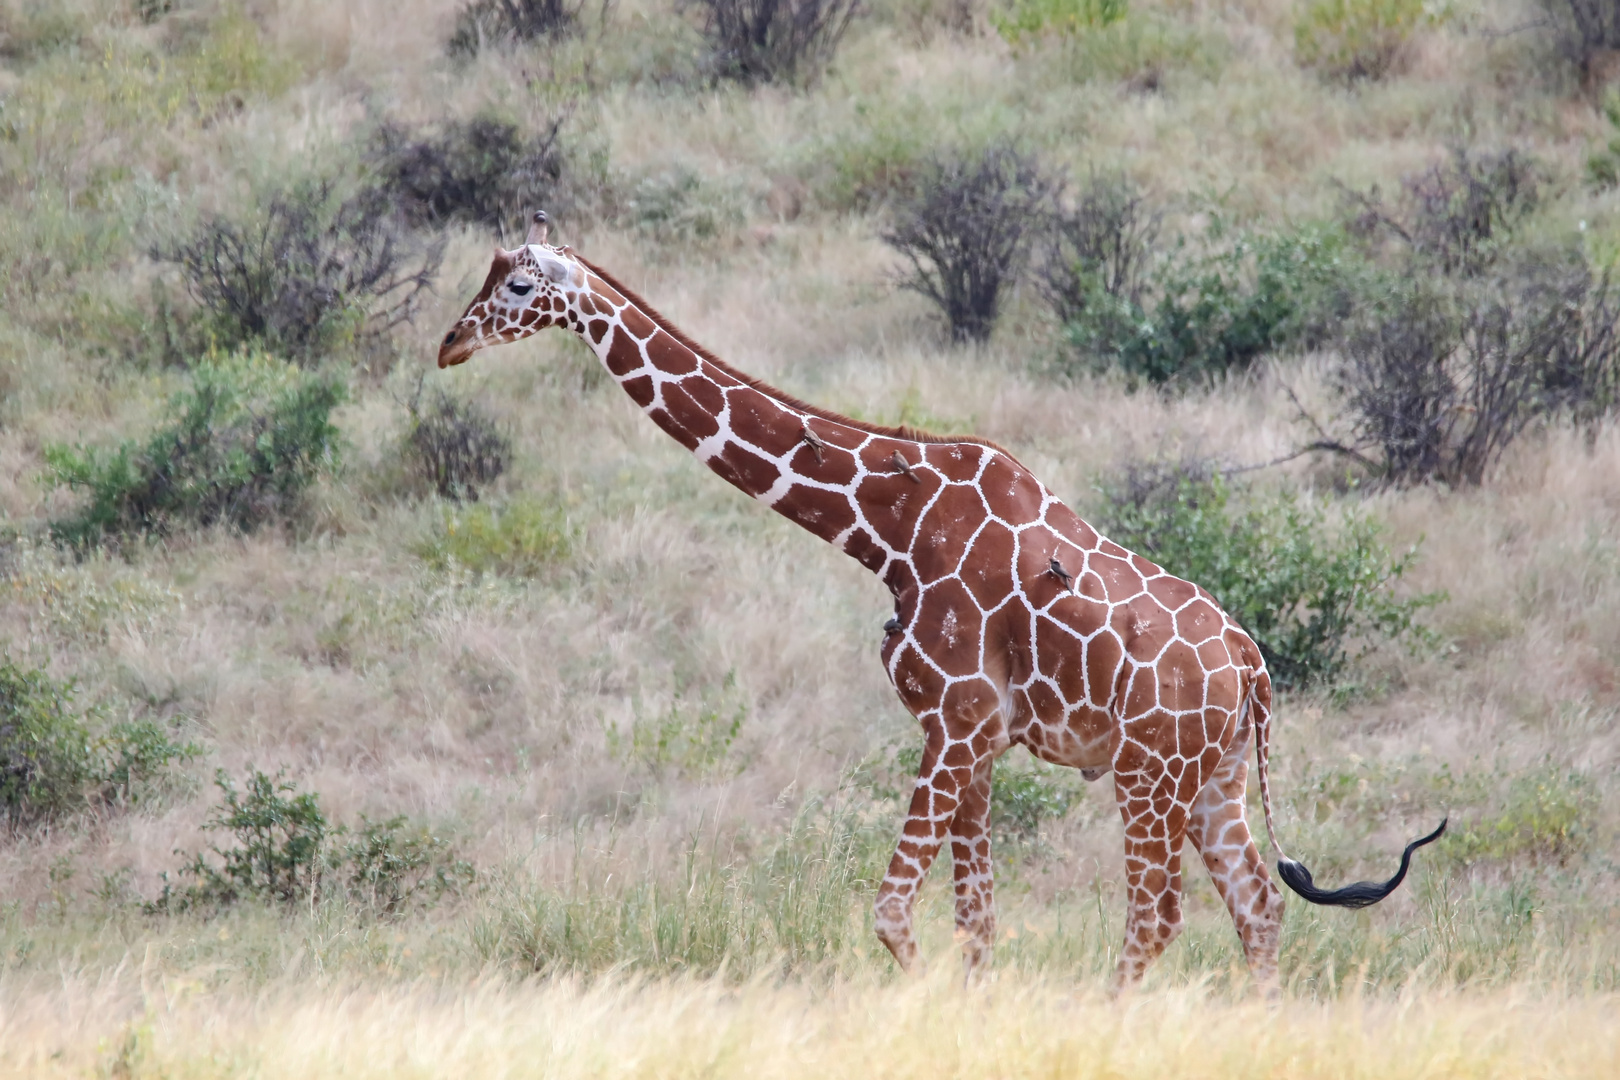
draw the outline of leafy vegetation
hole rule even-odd
[[[1149,281],[1143,269],[1149,237],[1139,204],[1120,203],[1132,209],[1112,231],[1111,249],[1085,249],[1071,242],[1046,272],[1046,297],[1062,321],[1076,366],[1098,368],[1116,364],[1132,377],[1155,383],[1206,377],[1244,369],[1258,357],[1275,351],[1308,349],[1330,338],[1374,286],[1375,274],[1341,229],[1313,224],[1287,231],[1228,234],[1217,226],[1208,253],[1190,253],[1185,239],[1156,265]]]
[[[1422,0],[1307,0],[1298,10],[1294,27],[1296,58],[1301,65],[1318,71],[1327,77],[1346,81],[1382,79],[1394,71],[1415,30],[1425,21],[1425,9]]]
[[[417,547],[418,554],[436,569],[459,567],[477,574],[496,573],[519,577],[538,577],[567,559],[573,548],[573,535],[565,513],[557,505],[533,498],[518,498],[499,508],[482,504],[445,511],[437,534]]]
[[[94,711],[87,713],[75,706],[75,684],[53,680],[42,668],[22,668],[8,656],[0,660],[0,811],[11,826],[25,826],[54,819],[95,806],[108,807],[136,805],[154,791],[153,784],[171,764],[197,755],[196,746],[176,742],[167,727],[153,720],[133,720],[104,726]]]
[[[741,193],[721,183],[707,180],[691,169],[677,165],[622,178],[613,196],[616,220],[658,243],[676,245],[711,242],[730,234],[746,217],[746,205]]]
[[[1604,191],[1620,186],[1620,94],[1611,91],[1603,97],[1602,111],[1609,128],[1609,135],[1603,146],[1589,152],[1586,161],[1586,178],[1593,190]]]
[[[1537,861],[1564,864],[1587,848],[1593,841],[1593,820],[1601,798],[1589,779],[1580,773],[1545,763],[1510,780],[1499,808],[1462,821],[1444,837],[1440,851],[1464,863],[1487,860],[1499,862],[1524,857]]]
[[[1325,510],[1289,492],[1268,498],[1251,494],[1246,507],[1234,506],[1231,486],[1217,473],[1199,469],[1150,467],[1133,470],[1103,488],[1105,503],[1099,526],[1113,540],[1157,562],[1172,573],[1203,586],[1255,640],[1264,655],[1275,684],[1287,688],[1342,679],[1360,648],[1380,639],[1422,638],[1415,616],[1441,598],[1431,595],[1399,597],[1395,589],[1416,556],[1416,547],[1397,557],[1382,543],[1379,526],[1368,517],[1349,509],[1331,531]]]
[[[1006,755],[997,762],[991,781],[991,824],[993,844],[1004,852],[1009,846],[1032,843],[1044,822],[1063,820],[1080,795],[1073,770],[1062,769],[1032,759],[1025,763]]]
[[[611,756],[646,769],[655,779],[671,773],[694,779],[712,776],[721,771],[746,720],[749,708],[738,699],[735,670],[728,672],[718,690],[702,692],[694,702],[677,692],[664,710],[648,715],[638,707],[627,731],[622,732],[615,726],[608,727],[606,745]]]
[[[425,829],[411,829],[403,816],[376,823],[362,817],[360,829],[345,841],[348,830],[330,824],[314,793],[298,791],[295,784],[252,769],[242,792],[221,768],[214,779],[222,799],[203,826],[204,831],[225,835],[227,846],[211,845],[207,852],[194,854],[179,873],[180,886],[165,874],[162,894],[149,907],[155,911],[216,910],[248,900],[285,904],[314,901],[334,890],[366,904],[381,915],[400,914],[415,897],[432,900],[470,884],[474,874],[469,864],[453,858],[449,844]]]
[[[1006,7],[992,10],[990,18],[998,33],[1014,45],[1026,39],[1046,34],[1072,35],[1107,27],[1125,18],[1128,12],[1128,0],[1019,0]]]
[[[250,531],[270,521],[296,516],[304,491],[334,459],[339,438],[330,413],[345,398],[342,384],[327,376],[307,373],[274,358],[248,353],[202,361],[192,371],[188,387],[171,398],[165,422],[143,442],[126,441],[111,449],[53,446],[45,452],[54,483],[89,494],[88,501],[73,515],[51,523],[55,538],[80,548],[110,539],[165,535],[176,527],[224,525]]]

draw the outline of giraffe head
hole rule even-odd
[[[480,291],[441,343],[437,362],[440,368],[462,363],[480,348],[519,340],[551,325],[582,327],[577,301],[586,285],[586,271],[570,248],[547,245],[547,218],[543,211],[536,213],[524,245],[511,251],[496,249],[489,274]]]

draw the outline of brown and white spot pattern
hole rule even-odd
[[[565,248],[536,244],[497,254],[488,281],[444,343],[439,364],[461,363],[475,350],[559,325],[581,334],[629,396],[662,428],[727,481],[857,559],[881,579],[893,595],[896,617],[882,639],[881,658],[901,700],[922,724],[925,748],[907,819],[875,904],[877,932],[904,968],[918,962],[911,916],[918,885],[947,839],[954,866],[957,922],[970,971],[988,961],[994,935],[989,817],[990,776],[995,757],[1017,742],[1046,761],[1081,768],[1089,779],[1111,772],[1125,830],[1128,918],[1116,983],[1132,984],[1182,927],[1180,854],[1190,837],[1232,914],[1252,971],[1262,983],[1275,980],[1282,902],[1251,837],[1244,810],[1248,747],[1256,742],[1264,809],[1271,822],[1266,770],[1271,684],[1258,648],[1205,591],[1098,535],[1004,449],[973,439],[944,439],[856,422],[794,400],[709,356],[632,293]]]

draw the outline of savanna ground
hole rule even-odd
[[[1578,241],[1596,266],[1620,251],[1616,194],[1586,183],[1587,159],[1608,140],[1600,72],[1582,75],[1510,0],[1465,0],[1412,21],[1388,70],[1349,82],[1303,63],[1289,0],[1136,0],[1121,20],[1059,33],[998,34],[992,10],[928,0],[877,0],[857,15],[823,78],[745,86],[705,70],[697,13],[649,0],[586,9],[571,34],[447,54],[458,11],[448,0],[123,3],[8,3],[0,17],[0,502],[5,522],[0,640],[9,663],[74,685],[92,726],[139,723],[186,749],[141,781],[59,813],[14,816],[0,845],[0,1063],[14,1075],[533,1075],[1612,1076],[1619,963],[1620,427],[1548,417],[1511,445],[1478,485],[1367,483],[1340,455],[1310,454],[1242,476],[1252,497],[1290,491],[1326,516],[1370,516],[1394,552],[1419,545],[1398,594],[1444,594],[1418,615],[1429,635],[1373,645],[1335,679],[1286,692],[1276,712],[1272,763],[1281,837],[1325,885],[1387,875],[1399,845],[1449,812],[1454,837],[1424,852],[1403,889],[1366,913],[1288,906],[1280,1005],[1249,1001],[1231,923],[1201,871],[1189,871],[1189,928],[1132,999],[1103,999],[1123,921],[1119,819],[1109,791],[1011,754],[999,765],[1016,806],[997,851],[1001,938],[989,985],[964,994],[957,984],[946,874],[935,873],[920,910],[931,975],[904,983],[870,932],[869,903],[898,825],[916,731],[876,662],[890,599],[862,568],[723,485],[644,419],[578,343],[555,332],[434,371],[436,342],[484,277],[493,230],[486,222],[417,230],[446,247],[411,322],[324,339],[296,360],[343,382],[335,451],[297,503],[246,529],[225,521],[74,547],[51,537],[85,497],[52,481],[51,448],[146,439],[201,357],[239,347],[185,327],[187,298],[163,253],[215,216],[246,213],[300,178],[365,176],[373,133],[494,115],[536,133],[560,116],[559,235],[625,279],[716,353],[802,397],[872,420],[974,432],[1004,443],[1085,515],[1131,463],[1199,458],[1238,467],[1288,457],[1339,409],[1333,347],[1274,352],[1243,370],[1160,389],[1063,363],[1064,335],[1028,283],[1013,293],[987,344],[954,345],[882,241],[894,186],[929,152],[1010,138],[1072,177],[1123,169],[1183,234],[1331,218],[1349,190],[1389,189],[1461,146],[1533,153],[1549,191],[1534,228]],[[325,821],[351,831],[404,814],[425,884],[390,903],[356,889],[289,887],[291,898],[161,904],[192,854],[218,844],[216,769],[239,787],[257,769],[315,795]],[[471,503],[436,495],[403,450],[423,380],[479,405],[511,441],[510,466]]]

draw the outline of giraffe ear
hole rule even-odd
[[[537,249],[537,262],[542,272],[548,280],[560,286],[577,288],[583,284],[583,271],[574,263],[556,257],[543,249]]]

